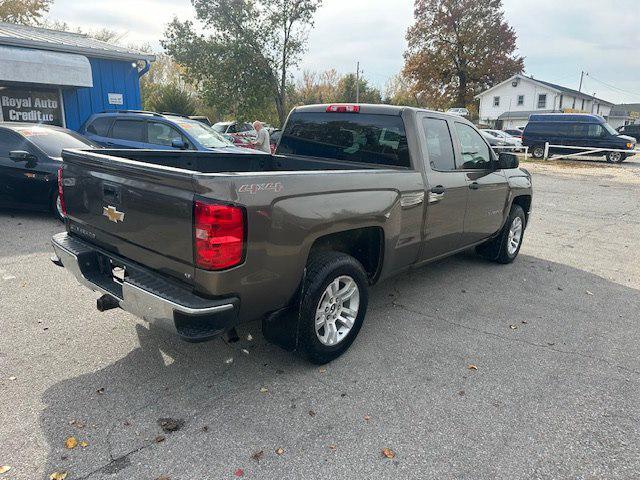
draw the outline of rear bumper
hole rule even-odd
[[[74,275],[81,284],[94,291],[113,297],[122,309],[150,322],[154,322],[175,332],[188,341],[203,341],[221,334],[238,324],[239,299],[234,297],[218,299],[208,299],[195,295],[188,289],[166,279],[160,274],[69,235],[64,232],[53,236],[52,243],[55,254],[54,263],[61,264]],[[123,267],[126,273],[123,279],[117,281],[113,276],[111,269],[115,266]]]

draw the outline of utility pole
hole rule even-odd
[[[578,91],[581,92],[582,87],[583,83],[583,80],[585,72],[583,71],[581,71],[581,73],[579,89]]]
[[[360,103],[359,102],[359,78],[360,71],[359,64],[359,60],[357,63],[356,82],[356,104]]]

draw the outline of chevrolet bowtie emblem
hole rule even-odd
[[[119,212],[116,208],[112,206],[107,206],[109,207],[103,207],[103,216],[107,217],[110,221],[115,223],[122,222],[124,219],[125,214],[123,212]]]

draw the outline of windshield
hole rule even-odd
[[[52,157],[60,158],[63,149],[68,148],[81,148],[94,147],[94,144],[74,132],[60,130],[39,126],[16,127],[16,131],[45,153],[47,156]]]
[[[209,148],[219,148],[231,146],[233,145],[223,137],[213,128],[196,121],[188,121],[180,120],[182,121],[175,122],[203,146]]]
[[[615,136],[619,135],[619,132],[618,132],[611,126],[607,123],[604,123],[603,126],[608,133]]]

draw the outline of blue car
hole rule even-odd
[[[256,154],[254,150],[238,147],[234,145],[211,128],[196,120],[173,114],[161,114],[153,112],[124,110],[115,110],[92,115],[81,128],[79,133],[93,142],[108,148],[143,149],[214,151],[228,153],[239,153]]]

